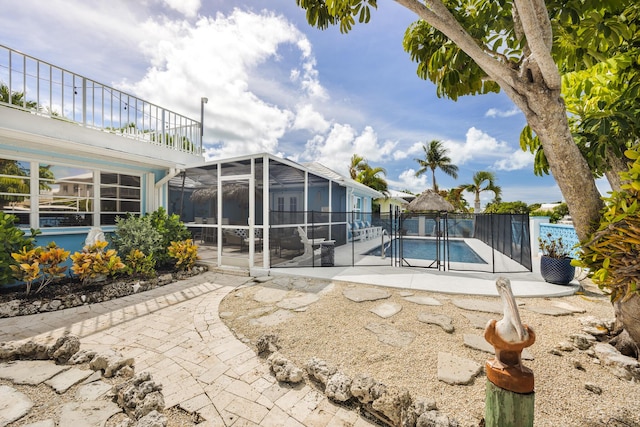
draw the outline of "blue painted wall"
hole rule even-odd
[[[568,224],[563,224],[541,223],[540,226],[540,238],[544,240],[549,239],[557,239],[561,237],[563,243],[566,247],[573,248],[571,255],[573,258],[577,258],[579,253],[579,249],[577,245],[579,245],[579,240],[573,226]]]

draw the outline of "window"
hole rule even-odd
[[[29,226],[29,215],[31,202],[30,193],[30,163],[19,161],[0,158],[0,204],[3,212],[12,214],[17,217],[16,225],[23,226]]]
[[[295,212],[298,210],[297,207],[297,197],[291,197],[289,200],[289,211],[291,212]]]
[[[123,217],[130,213],[136,215],[140,215],[141,211],[141,181],[139,176],[103,172],[99,175],[101,184],[100,189],[101,201],[100,199],[101,221],[104,224],[115,224],[115,220],[118,216]]]
[[[39,222],[38,227],[79,226],[93,226],[94,198],[93,171],[88,169],[64,168],[59,166],[39,164]]]
[[[285,207],[285,198],[283,197],[277,197],[277,211],[284,211]]]
[[[100,225],[114,225],[116,216],[124,216],[128,213],[139,215],[141,211],[141,176],[97,171],[79,167],[46,164],[26,161],[0,158],[0,204],[3,212],[13,214],[18,218],[16,224],[22,227],[44,228],[49,227],[89,226],[96,224],[96,211],[101,210]],[[96,182],[100,181],[100,200],[97,199]],[[31,179],[37,180],[37,188],[32,189]],[[31,213],[38,219],[36,223],[31,223]]]

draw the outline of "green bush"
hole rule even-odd
[[[574,265],[588,269],[589,277],[603,290],[609,293],[612,301],[631,297],[635,294],[640,293],[640,265],[637,261],[640,257],[640,206],[638,202],[640,195],[640,151],[636,150],[626,150],[625,155],[633,161],[629,168],[628,172],[619,174],[624,182],[622,190],[612,192],[610,197],[606,198],[599,227],[587,240],[581,243],[582,249],[579,260],[574,260]]]
[[[24,250],[28,251],[34,248],[35,242],[35,237],[41,232],[38,230],[31,229],[31,236],[27,237],[24,232],[15,225],[16,217],[13,215],[0,212],[0,243],[1,247],[0,254],[0,285],[13,283],[15,281],[13,274],[12,265],[17,266],[18,264],[11,254]]]
[[[125,264],[127,273],[132,276],[149,277],[155,276],[155,266],[156,262],[152,254],[146,255],[141,251],[137,249],[135,249],[126,256]]]
[[[147,255],[152,255],[155,260],[159,254],[166,250],[163,245],[162,235],[156,230],[149,217],[137,217],[130,214],[123,218],[116,218],[116,228],[114,234],[111,238],[113,244],[118,253],[121,257],[126,259],[131,252],[138,250]]]
[[[163,250],[153,254],[158,266],[174,266],[175,260],[168,254],[168,249],[173,242],[180,242],[191,238],[191,234],[186,227],[177,214],[168,215],[165,209],[161,207],[147,216],[155,230],[161,235],[161,243]],[[143,252],[148,253],[144,249]]]

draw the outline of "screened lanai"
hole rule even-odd
[[[366,205],[371,203],[370,198],[364,201],[353,188],[341,181],[342,177],[336,174],[321,174],[322,168],[311,168],[267,154],[249,156],[208,162],[201,166],[188,169],[170,180],[168,211],[179,215],[191,232],[198,246],[201,260],[218,266],[255,267],[269,268],[276,264],[292,262],[303,265],[308,258],[313,263],[313,248],[308,246],[319,239],[336,246],[346,243],[348,236],[346,212],[353,208],[350,204]]]

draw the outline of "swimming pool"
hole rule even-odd
[[[425,239],[402,238],[402,256],[407,259],[435,260],[437,256],[437,240]],[[481,264],[487,264],[487,262],[474,251],[468,244],[461,240],[450,240],[448,245],[449,261],[454,262]],[[367,252],[367,255],[381,255],[380,247]],[[440,256],[441,260],[446,260],[444,253],[444,242],[441,241]],[[385,254],[386,256],[390,256],[390,248],[387,243]],[[398,242],[397,238],[394,243]]]

